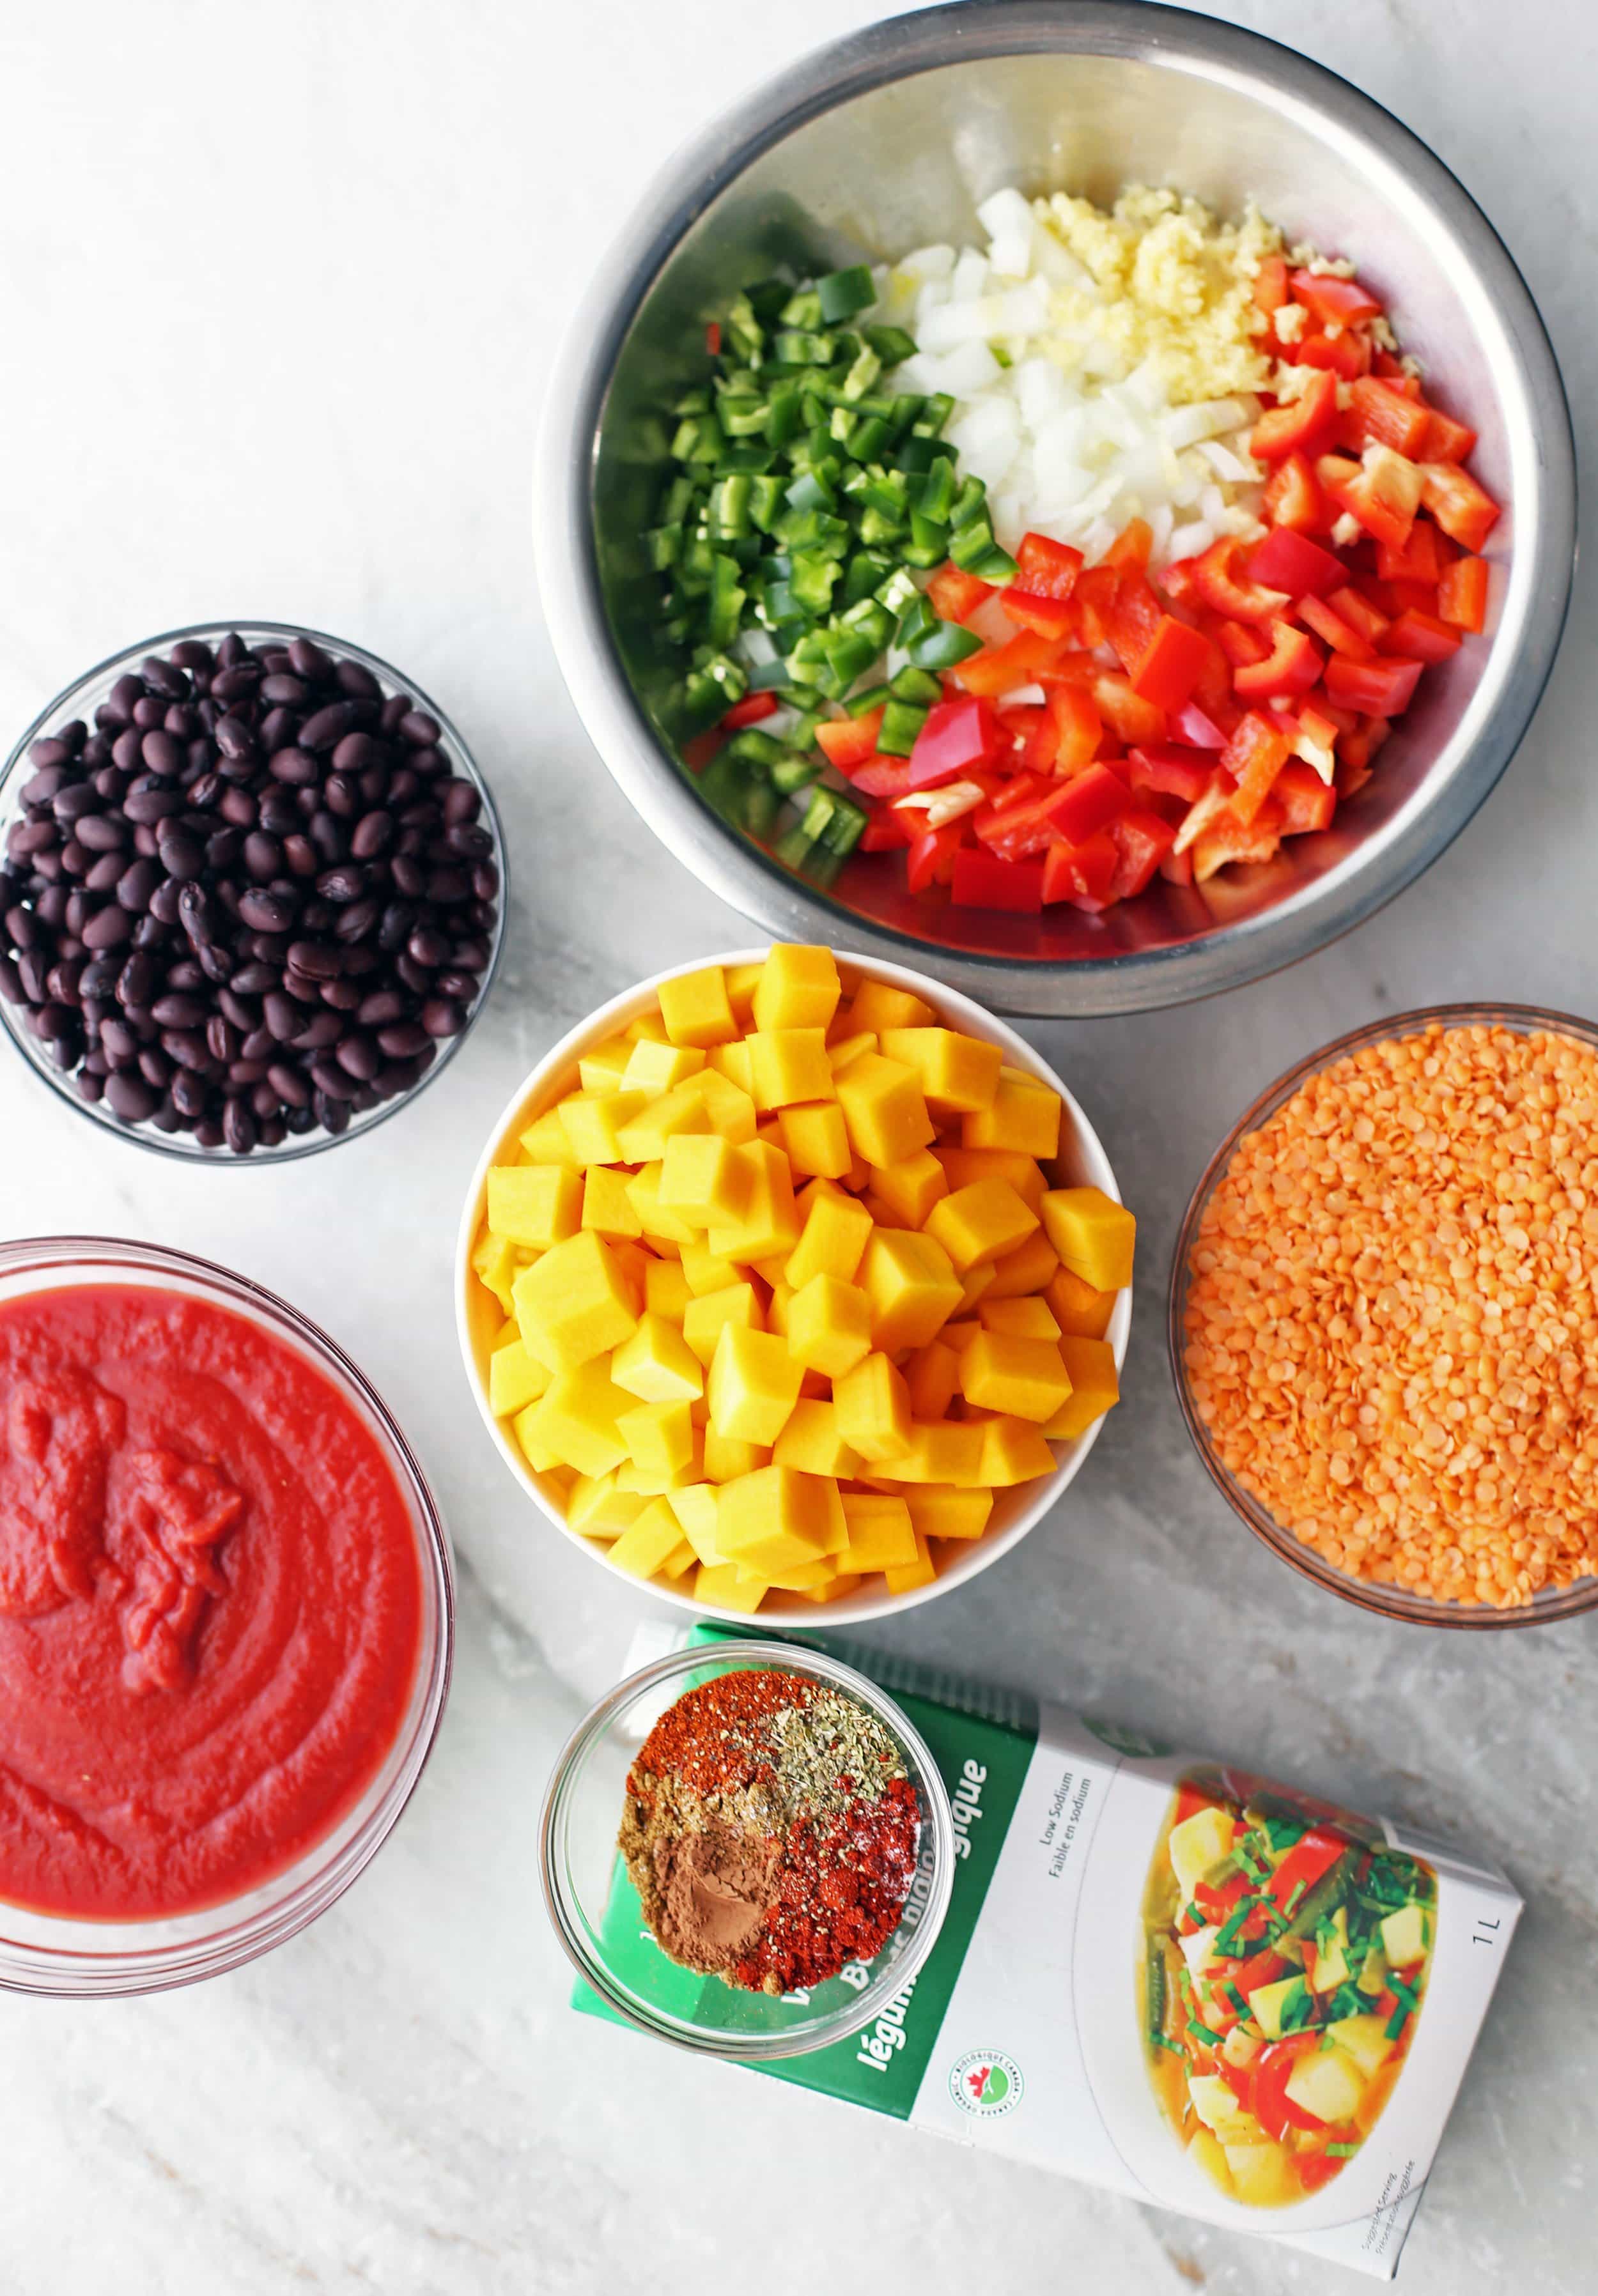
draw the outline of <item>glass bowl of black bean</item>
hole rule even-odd
[[[129,648],[89,670],[40,712],[0,770],[0,1025],[35,1071],[82,1115],[146,1147],[191,1160],[280,1160],[309,1155],[373,1128],[439,1076],[467,1035],[490,990],[504,937],[503,844],[491,795],[457,730],[416,684],[357,645],[292,625],[241,621],[177,629]]]

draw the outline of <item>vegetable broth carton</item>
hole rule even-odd
[[[894,1694],[932,1751],[951,1799],[956,1863],[949,1913],[926,1963],[882,2014],[843,2043],[755,2069],[867,2110],[1390,2279],[1522,1908],[1507,1877],[1391,1821],[1372,1821],[1228,1766],[1165,1753],[1130,1734],[830,1639],[823,1644]],[[621,1974],[659,1953],[620,1866],[605,1916],[606,1956]],[[689,1638],[667,1626],[642,1629],[628,1671]],[[809,1999],[864,1985],[865,1971],[847,1969]],[[719,1979],[701,1979],[716,1995],[707,2021],[725,2024],[728,1996]],[[581,1983],[573,2005],[603,2017],[615,2014]],[[693,1640],[742,1639],[736,1628],[694,1628]],[[913,1890],[903,1918],[915,1920],[925,1890]]]

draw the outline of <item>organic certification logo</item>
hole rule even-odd
[[[948,2086],[952,2099],[962,2110],[976,2118],[997,2118],[1011,2112],[1023,2098],[1025,2083],[1020,2068],[1009,2055],[999,2051],[971,2051],[961,2056],[951,2069]]]

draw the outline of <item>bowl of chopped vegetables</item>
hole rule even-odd
[[[710,888],[777,932],[926,964],[961,991],[1017,1013],[1126,1013],[1215,992],[1290,963],[1363,920],[1437,857],[1492,788],[1528,724],[1558,646],[1573,571],[1575,475],[1569,416],[1554,354],[1516,266],[1470,197],[1423,144],[1348,85],[1269,41],[1207,19],[1118,0],[1069,10],[1001,0],[904,16],[820,52],[769,84],[671,162],[598,271],[553,378],[540,439],[536,520],[544,605],[562,668],[604,761],[662,839]]]

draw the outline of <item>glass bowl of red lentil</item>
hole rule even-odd
[[[902,1710],[861,1672],[827,1653],[796,1642],[741,1639],[697,1642],[660,1658],[624,1679],[590,1711],[569,1741],[552,1773],[541,1820],[540,1858],[546,1905],[559,1938],[591,1997],[585,2005],[677,2046],[729,2062],[761,2063],[804,2054],[856,2037],[868,2054],[885,2018],[890,2030],[874,2045],[885,2058],[899,2041],[899,2004],[932,1949],[949,1905],[958,1852],[949,1795],[929,1749]],[[778,1995],[742,1988],[670,1961],[647,1929],[617,1847],[630,1769],[645,1739],[682,1693],[732,1671],[775,1669],[844,1695],[894,1740],[921,1809],[917,1867],[898,1925],[869,1964],[854,1964],[808,1988]]]
[[[367,1132],[415,1099],[447,1066],[482,1013],[500,958],[506,920],[503,836],[490,790],[457,730],[416,682],[352,643],[297,625],[247,620],[194,625],[143,640],[93,667],[42,709],[0,767],[0,1031],[67,1106],[118,1136],[186,1160],[260,1163],[303,1158]],[[37,905],[72,896],[88,914],[49,924]],[[166,742],[159,760],[123,756],[118,735],[138,743]],[[306,1032],[271,1026],[275,1008],[299,1006]],[[147,707],[170,706],[175,718],[128,717],[142,683]],[[151,973],[148,995],[128,981],[129,958]],[[246,731],[211,739],[219,709]],[[163,896],[200,902],[161,919]],[[242,690],[212,694],[224,670]],[[74,842],[90,848],[62,870]]]
[[[1564,1013],[1508,1004],[1457,1004],[1421,1008],[1371,1022],[1306,1055],[1258,1096],[1213,1154],[1192,1194],[1176,1242],[1169,1291],[1167,1341],[1173,1379],[1190,1435],[1210,1477],[1255,1536],[1306,1579],[1368,1611],[1397,1621],[1477,1631],[1558,1622],[1598,1607],[1598,1417],[1583,1406],[1581,1363],[1598,1344],[1598,1316],[1588,1275],[1579,1274],[1565,1292],[1562,1391],[1514,1374],[1517,1332],[1560,1373],[1551,1326],[1527,1324],[1538,1294],[1533,1255],[1556,1241],[1548,1225],[1563,1215],[1591,1248],[1598,1239],[1598,1162],[1580,1143],[1598,1127],[1598,1026]],[[1412,1043],[1437,1031],[1404,1065],[1411,1091],[1384,1103],[1395,1129],[1385,1152],[1400,1164],[1403,1134],[1427,1157],[1438,1146],[1438,1165],[1411,1186],[1399,1178],[1370,1215],[1385,1233],[1399,1232],[1404,1210],[1423,1214],[1428,1241],[1462,1287],[1449,1297],[1419,1298],[1417,1316],[1440,1312],[1446,1345],[1430,1353],[1432,1413],[1419,1430],[1425,1450],[1463,1480],[1449,1515],[1456,1579],[1475,1566],[1498,1575],[1498,1600],[1472,1600],[1425,1590],[1426,1569],[1384,1541],[1380,1522],[1404,1520],[1387,1448],[1373,1487],[1367,1462],[1339,1477],[1324,1394],[1297,1393],[1286,1413],[1303,1436],[1305,1404],[1319,1414],[1327,1479],[1371,1502],[1371,1540],[1346,1569],[1337,1529],[1306,1516],[1301,1531],[1279,1518],[1223,1455],[1223,1443],[1205,1408],[1204,1362],[1195,1337],[1222,1226],[1216,1201],[1242,1147],[1330,1077],[1334,1087],[1377,1065],[1379,1048]],[[1491,1162],[1502,1177],[1498,1248],[1470,1267],[1456,1249],[1470,1239],[1470,1214],[1447,1191],[1470,1185],[1461,1136],[1428,1139],[1425,1101],[1412,1087],[1457,1088],[1463,1071],[1447,1074],[1446,1048],[1460,1031],[1459,1051],[1511,1086],[1503,1099],[1486,1092],[1470,1111],[1492,1136]],[[1347,1398],[1343,1435],[1408,1417],[1420,1395],[1373,1339],[1362,1400]],[[1545,1117],[1544,1173],[1525,1173],[1526,1129],[1510,1113],[1531,1091]],[[1517,1176],[1544,1192],[1544,1230],[1514,1216]],[[1256,1310],[1266,1309],[1265,1266],[1238,1264]],[[1364,1288],[1370,1270],[1344,1267],[1383,1316],[1395,1303]],[[1368,1100],[1348,1137],[1362,1144],[1375,1136]],[[1275,1182],[1273,1201],[1288,1203],[1306,1168]],[[1273,1384],[1289,1385],[1290,1340],[1280,1349]],[[1253,1245],[1267,1210],[1256,1185]],[[1437,1461],[1415,1450],[1415,1469],[1430,1478]],[[1505,1325],[1503,1342],[1487,1348],[1489,1322]],[[1512,1464],[1517,1482],[1502,1502],[1498,1488]],[[1496,1384],[1485,1419],[1483,1379]],[[1337,1447],[1357,1459],[1359,1440]],[[1462,1375],[1474,1357],[1482,1375]]]

